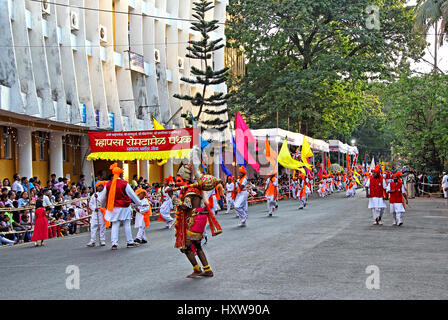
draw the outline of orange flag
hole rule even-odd
[[[269,142],[268,137],[266,137],[266,157],[270,163],[274,170],[275,170],[276,166],[276,162],[275,160],[278,156],[278,154],[270,147],[270,143]]]

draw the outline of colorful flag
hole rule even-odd
[[[305,166],[302,162],[295,160],[292,158],[287,145],[287,139],[286,137],[283,144],[278,157],[278,161],[282,166],[286,168],[298,170],[299,168]]]
[[[351,171],[351,167],[350,163],[351,159],[349,153],[347,153],[346,156],[347,166],[347,170],[348,168],[349,172]]]
[[[309,144],[304,135],[303,139],[301,153],[301,157],[302,161],[305,161],[305,159],[310,158],[314,156],[311,149]]]
[[[278,157],[278,154],[273,150],[272,149],[269,142],[268,137],[266,137],[266,157],[267,159],[270,163],[274,171],[276,168],[276,163],[275,159],[279,158]]]
[[[249,152],[248,143],[253,143],[256,149],[256,141],[252,135],[250,130],[241,115],[237,111],[235,118],[235,140],[236,150],[240,152],[246,162],[253,167],[254,170],[259,173],[259,165],[252,156]]]
[[[232,176],[231,172],[228,170],[224,163],[221,150],[220,148],[219,152],[219,156],[221,168],[224,173],[228,176],[229,176],[233,177]]]
[[[154,130],[165,130],[165,129],[153,116],[153,126]],[[157,165],[161,166],[165,164],[169,160],[164,160],[157,162]]]

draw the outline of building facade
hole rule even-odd
[[[44,184],[52,173],[75,180],[83,173],[90,180],[96,172],[103,169],[107,176],[108,161],[87,162],[86,156],[89,152],[88,132],[94,130],[135,131],[152,129],[152,117],[167,128],[178,128],[186,126],[180,114],[191,109],[191,105],[172,96],[177,93],[194,95],[198,88],[180,80],[182,76],[190,76],[190,66],[201,67],[199,62],[185,58],[189,40],[201,40],[200,34],[190,29],[192,17],[193,0],[0,0],[0,71],[0,138],[3,142],[0,152],[1,177],[11,178],[15,172],[28,177],[38,176]],[[147,160],[122,163],[125,170],[125,178],[131,178],[135,174],[142,176],[152,182],[159,182],[162,177],[176,172],[177,166],[170,161],[161,167]],[[224,25],[228,0],[215,0],[215,8],[208,13],[207,19],[216,19],[222,23],[220,28],[212,33],[212,39],[224,38]],[[223,68],[225,64],[225,50],[213,53],[214,68]],[[211,92],[228,92],[225,84],[213,88]]]

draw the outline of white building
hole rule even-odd
[[[5,169],[0,176],[11,178],[14,172],[27,177],[38,176],[44,184],[51,173],[76,179],[82,172],[90,178],[93,171],[92,164],[84,160],[89,151],[87,132],[93,130],[109,130],[124,131],[152,129],[152,115],[167,128],[184,127],[184,121],[179,115],[190,108],[188,104],[172,97],[175,93],[194,94],[198,88],[182,82],[181,77],[190,75],[190,66],[199,62],[184,58],[189,40],[201,40],[199,33],[189,30],[194,0],[0,0],[0,107],[0,137],[3,141],[0,157],[0,165]],[[176,169],[170,161],[162,168],[146,161],[124,163],[125,175],[131,178],[134,173],[157,182],[165,175],[174,173]],[[215,0],[215,6],[207,18],[225,22],[227,0]],[[224,68],[224,48],[214,53],[213,61],[216,68]],[[224,37],[224,24],[212,34],[212,38]],[[104,169],[108,166],[106,162],[97,162],[94,170]],[[227,92],[226,85],[221,85],[213,91]]]

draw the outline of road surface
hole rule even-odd
[[[149,243],[138,248],[125,249],[124,231],[120,229],[120,245],[117,251],[110,250],[110,232],[107,233],[107,247],[86,248],[89,237],[87,233],[47,241],[45,247],[34,248],[32,244],[0,248],[0,265],[3,271],[2,284],[4,299],[229,299],[418,299],[448,299],[448,211],[442,199],[411,199],[402,227],[393,227],[391,215],[386,211],[383,226],[373,226],[371,216],[364,193],[359,191],[356,197],[348,199],[341,193],[322,199],[313,198],[304,210],[298,210],[298,202],[291,200],[282,201],[274,216],[268,218],[265,204],[249,207],[249,216],[246,228],[239,228],[235,214],[218,214],[217,218],[223,228],[223,234],[210,239],[204,249],[216,277],[189,279],[184,277],[193,271],[185,256],[173,248],[175,232],[164,228],[165,224],[152,222],[147,232]],[[73,271],[68,266],[79,268],[79,289],[67,289],[67,282],[73,286]]]

